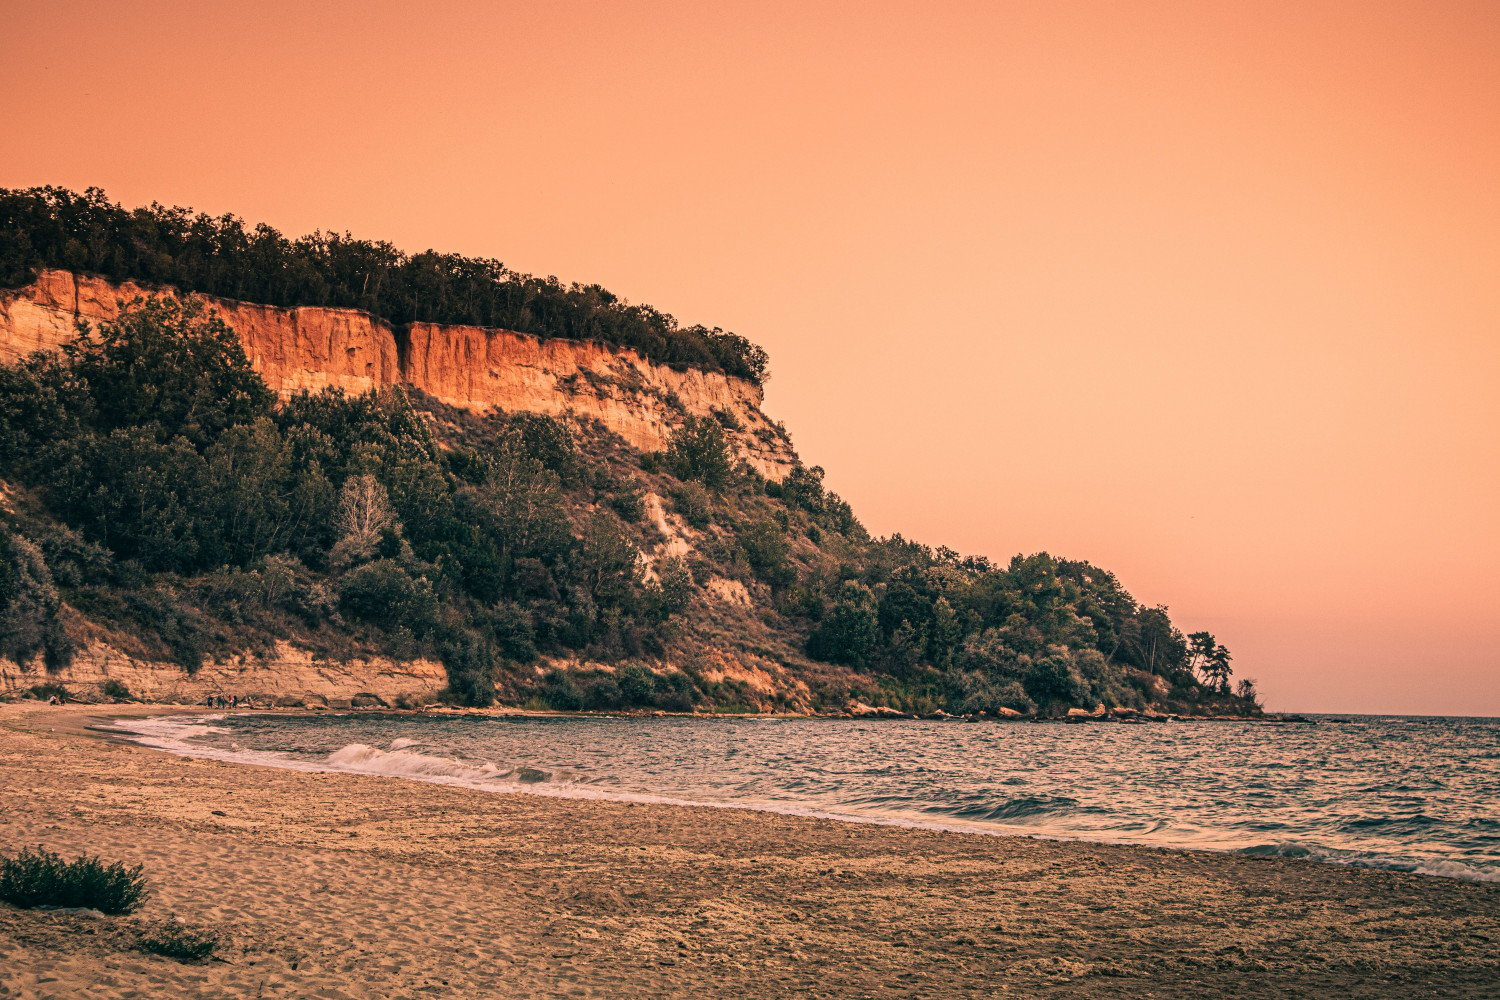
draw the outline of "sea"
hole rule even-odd
[[[735,808],[941,830],[1187,848],[1284,857],[1479,881],[1500,881],[1500,718],[1314,716],[1307,723],[1179,722],[1135,725],[832,719],[348,714],[284,715],[253,713],[127,719],[113,725],[128,739],[177,754],[308,771],[334,771],[461,786],[481,791]]]

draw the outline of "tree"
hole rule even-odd
[[[368,622],[387,630],[403,628],[418,636],[426,635],[435,624],[436,598],[426,578],[414,577],[394,559],[381,559],[356,568],[344,576],[339,585],[339,600],[341,609],[355,619]]]
[[[48,449],[55,443],[77,440],[93,422],[93,402],[86,386],[79,381],[65,360],[54,353],[38,353],[13,366],[0,366],[0,469],[14,470],[48,461]]]
[[[554,278],[538,278],[512,271],[497,260],[426,251],[408,257],[386,242],[321,231],[292,241],[264,223],[250,228],[234,215],[213,216],[158,204],[128,212],[95,187],[80,194],[62,188],[0,189],[0,287],[18,287],[32,280],[38,267],[51,267],[174,286],[181,290],[286,306],[334,306],[364,309],[397,324],[424,321],[501,327],[547,337],[590,339],[633,349],[654,361],[721,372],[760,383],[766,378],[766,352],[733,333],[698,326],[682,327],[673,316],[648,306],[630,303],[595,285],[566,285]]]
[[[1086,696],[1085,685],[1065,651],[1055,651],[1037,660],[1023,676],[1022,684],[1027,694],[1039,705],[1073,705]]]
[[[741,551],[758,578],[774,589],[781,589],[795,581],[796,575],[790,560],[790,547],[783,529],[773,521],[762,518],[743,523],[737,529],[736,540]]]
[[[948,665],[963,636],[962,626],[956,612],[947,598],[939,596],[933,605],[932,627],[928,637],[928,655],[933,664],[942,667]]]
[[[526,454],[506,447],[496,455],[490,472],[473,496],[506,561],[530,556],[550,563],[572,547],[572,535],[564,510],[565,502],[557,474]]]
[[[1228,694],[1230,690],[1229,681],[1232,671],[1230,666],[1231,656],[1226,647],[1220,644],[1214,647],[1202,669],[1205,679],[1211,687],[1223,694]]]
[[[1213,658],[1217,644],[1213,635],[1205,631],[1199,631],[1188,635],[1188,649],[1189,657],[1186,665],[1188,670],[1194,672],[1198,671]]]
[[[158,297],[133,300],[115,320],[93,329],[81,322],[78,339],[62,348],[76,376],[87,388],[94,403],[96,425],[102,430],[148,426],[160,428],[156,435],[164,440],[179,436],[200,449],[232,425],[251,423],[270,414],[275,397],[252,368],[235,333],[200,301]]]
[[[24,667],[33,656],[41,652],[46,668],[50,671],[60,670],[71,661],[75,646],[62,625],[60,617],[62,604],[43,554],[29,539],[12,533],[0,523],[0,655]]]
[[[699,482],[711,490],[720,491],[728,484],[734,470],[734,462],[723,427],[716,420],[690,416],[671,438],[665,457],[666,468],[679,479]]]
[[[573,568],[594,604],[602,606],[621,606],[634,597],[640,584],[642,569],[639,553],[614,515],[601,511],[593,514],[585,523]]]
[[[838,597],[825,612],[809,639],[807,647],[808,655],[816,659],[858,667],[864,667],[879,643],[880,633],[876,603],[870,589],[855,581],[848,581],[843,586]]]
[[[448,680],[448,692],[462,705],[473,707],[485,707],[493,703],[495,696],[494,678],[497,671],[498,659],[493,646],[469,632],[462,632],[454,638],[443,644],[441,654]]]
[[[1133,663],[1151,674],[1165,674],[1185,667],[1187,655],[1186,641],[1180,632],[1173,626],[1165,606],[1142,609],[1125,631],[1122,642]]]
[[[347,566],[367,561],[375,556],[382,540],[388,536],[399,537],[401,526],[392,509],[384,486],[371,474],[350,476],[340,490],[334,521],[338,539],[330,555],[330,561],[337,566]]]
[[[296,518],[300,512],[293,504],[296,487],[289,449],[274,421],[262,416],[250,425],[237,425],[226,430],[204,452],[209,482],[217,484],[216,499],[217,556],[210,554],[207,562],[247,565],[272,552],[284,550],[297,532]]]
[[[92,434],[79,441],[48,490],[49,503],[88,535],[124,559],[136,559],[151,570],[189,571],[204,567],[205,550],[214,553],[216,496],[205,460],[185,438],[177,437],[161,443],[150,429],[135,427],[117,429],[105,435]]]

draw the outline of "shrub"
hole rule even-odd
[[[715,407],[712,411],[712,415],[726,431],[739,431],[743,430],[743,424],[733,413],[727,410]]]
[[[530,413],[517,413],[508,418],[504,436],[519,446],[521,450],[567,481],[575,474],[582,463],[582,456],[572,433],[564,423],[546,415]]]
[[[1026,694],[1040,706],[1065,706],[1086,700],[1088,693],[1087,686],[1077,672],[1065,651],[1060,651],[1037,660],[1023,678],[1022,683]]]
[[[64,629],[60,616],[62,603],[41,550],[27,538],[12,534],[0,524],[0,655],[22,665],[38,653],[42,654],[46,669],[53,672],[60,670],[71,662],[74,652],[73,642]]]
[[[619,670],[617,682],[622,704],[627,707],[650,707],[654,705],[656,691],[653,673],[640,665],[629,665]]]
[[[496,659],[493,647],[470,633],[462,633],[442,645],[441,656],[447,674],[449,692],[460,704],[471,707],[486,707],[492,704],[495,698],[494,678],[496,669]]]
[[[145,928],[138,935],[135,946],[137,950],[166,957],[182,963],[196,963],[211,957],[221,942],[221,935],[215,930],[186,927],[174,918]]]
[[[60,703],[70,700],[71,694],[62,684],[54,682],[40,684],[30,687],[30,693],[39,700],[45,700],[55,697]]]
[[[876,605],[872,594],[868,588],[854,581],[844,583],[841,593],[825,613],[807,642],[807,654],[815,659],[857,667],[863,667],[879,642],[880,635]]]
[[[101,684],[100,691],[102,696],[116,702],[122,702],[131,700],[131,693],[124,683],[115,679],[109,679]]]
[[[566,672],[554,669],[543,678],[540,697],[549,707],[557,711],[578,711],[582,706],[582,698],[572,677]]]
[[[1000,708],[1007,708],[1027,714],[1034,712],[1037,706],[1018,681],[989,676],[977,671],[954,672],[949,677],[950,685],[949,706],[961,714],[982,713],[1000,714]]]
[[[664,710],[678,712],[689,712],[694,710],[699,694],[691,679],[681,672],[673,672],[654,676],[655,703]]]
[[[700,482],[710,490],[718,491],[727,486],[734,469],[735,461],[723,428],[719,423],[709,418],[688,417],[672,437],[664,457],[664,465],[677,479]]]
[[[674,511],[693,527],[701,529],[709,527],[711,519],[712,498],[703,486],[694,482],[685,482],[674,486],[670,493]]]
[[[425,634],[432,627],[436,610],[436,599],[426,579],[414,578],[398,563],[387,558],[358,567],[346,575],[340,583],[340,606],[349,616],[389,629],[404,625],[417,635]]]
[[[106,864],[98,858],[84,855],[70,862],[38,845],[35,850],[24,849],[15,857],[0,861],[0,899],[22,908],[32,908],[44,906],[92,908],[107,914],[129,913],[138,908],[150,894],[141,866],[127,867],[121,863]]]
[[[497,646],[501,657],[528,664],[538,658],[535,623],[532,614],[526,607],[512,602],[500,601],[488,613],[475,616],[475,624],[484,628]]]
[[[638,489],[628,484],[619,484],[608,500],[610,506],[624,521],[634,524],[639,523],[647,516],[643,493]]]
[[[737,540],[740,549],[758,578],[773,588],[784,588],[796,580],[795,570],[789,562],[790,548],[784,532],[775,522],[765,519],[747,521],[738,527]]]
[[[579,678],[579,695],[583,708],[593,711],[607,711],[621,708],[622,694],[619,684],[611,674],[600,671]]]

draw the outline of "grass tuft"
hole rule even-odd
[[[23,849],[16,857],[0,860],[0,899],[20,908],[54,907],[65,908],[91,908],[107,914],[122,914],[131,912],[143,904],[150,892],[141,866],[127,867],[121,863],[105,864],[100,858],[84,855],[70,862],[38,845],[35,849]]]

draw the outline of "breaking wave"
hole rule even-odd
[[[1008,725],[952,726],[941,723],[757,720],[439,716],[243,714],[119,720],[113,729],[127,739],[181,755],[307,771],[331,771],[467,787],[482,791],[742,809],[931,829],[1230,851],[1249,856],[1299,858],[1365,868],[1492,882],[1500,877],[1500,720],[1362,719],[1336,726],[1282,727],[1237,723],[1149,727]]]

